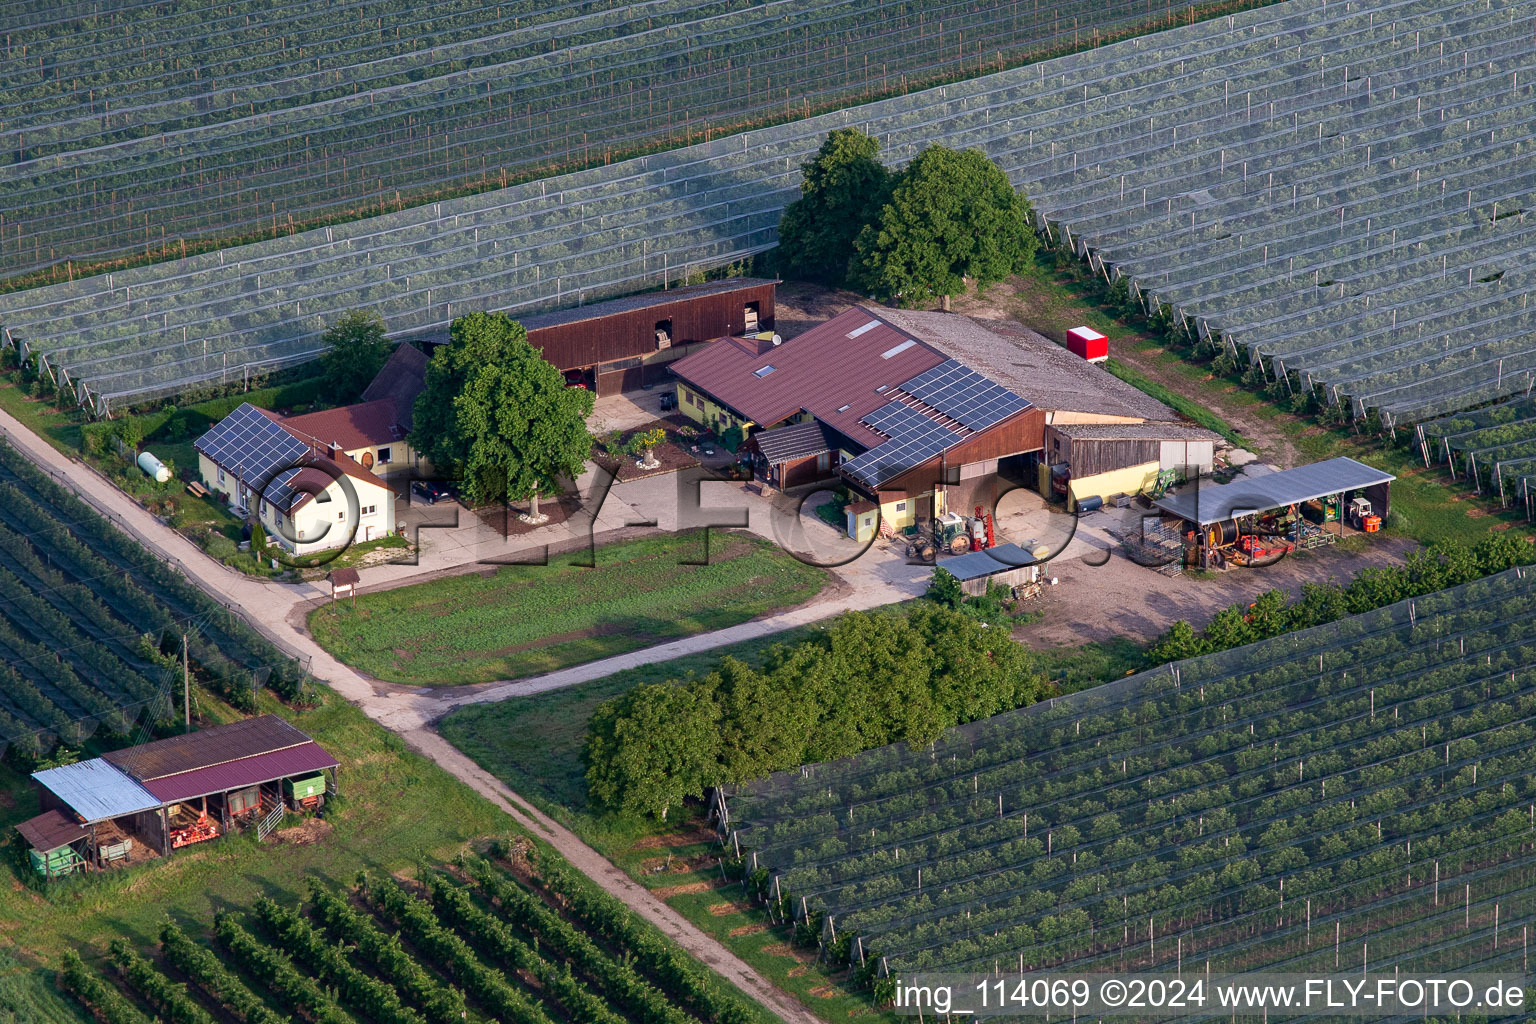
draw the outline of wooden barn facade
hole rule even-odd
[[[776,280],[735,278],[609,300],[578,307],[517,318],[526,328],[530,342],[575,385],[581,384],[604,396],[664,381],[668,365],[716,338],[772,333]]]

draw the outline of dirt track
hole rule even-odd
[[[90,467],[70,460],[1,410],[0,433],[36,464],[193,581],[218,601],[238,613],[287,653],[307,663],[312,674],[377,721],[400,734],[407,743],[496,804],[523,827],[540,836],[583,873],[779,1017],[794,1024],[820,1024],[815,1015],[756,973],[753,969],[571,833],[541,813],[439,736],[417,709],[400,699],[399,693],[379,689],[351,668],[337,661],[273,610],[276,592],[270,584],[247,577],[212,559],[187,539],[159,521]]]

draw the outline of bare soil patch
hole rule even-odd
[[[763,947],[762,952],[772,956],[788,957],[805,964],[813,963],[816,959],[816,955],[810,951],[796,949],[785,943],[775,943]]]
[[[747,904],[737,901],[728,901],[710,905],[707,909],[712,916],[726,916],[731,914],[744,913],[750,911],[751,907]]]
[[[714,842],[718,837],[713,830],[700,826],[690,831],[647,836],[635,843],[631,849],[637,851],[662,848],[668,848]]]
[[[334,830],[330,822],[319,818],[307,818],[299,825],[274,831],[273,837],[280,842],[295,845],[312,845],[325,840]]]
[[[761,933],[768,930],[769,924],[762,922],[739,926],[733,929],[729,933],[729,937],[742,937]],[[791,969],[791,974],[793,977],[794,972],[803,968],[797,968]]]
[[[699,894],[721,887],[724,883],[716,881],[699,881],[680,885],[659,887],[649,890],[652,894],[661,899],[666,900],[677,896]]]

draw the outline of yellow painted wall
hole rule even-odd
[[[385,445],[375,445],[346,451],[346,455],[378,476],[385,478],[417,468],[415,452],[404,440]],[[386,464],[377,462],[379,450],[389,448],[392,462]],[[366,466],[363,458],[364,454],[374,455],[374,462],[372,466]]]
[[[1107,500],[1110,495],[1139,493],[1155,484],[1161,464],[1155,461],[1135,466],[1111,471],[1092,476],[1070,479],[1068,507],[1074,511],[1078,501],[1084,498],[1096,496]]]
[[[1058,410],[1051,413],[1047,424],[1139,424],[1145,422],[1145,417],[1123,416],[1092,412],[1072,411],[1064,411]]]
[[[705,429],[717,430],[722,432],[733,425],[739,426],[744,433],[755,424],[751,421],[738,418],[735,414],[711,400],[707,395],[680,382],[677,385],[678,409],[687,417]],[[698,405],[689,399],[697,399]]]
[[[871,509],[857,514],[851,511],[851,505],[849,510],[845,512],[848,521],[847,532],[849,537],[859,542],[868,541],[874,536],[879,527],[880,520],[875,509]]]
[[[899,499],[892,499],[881,504],[880,509],[883,522],[889,524],[893,530],[899,531],[915,523],[915,512],[918,499],[910,497],[904,497]],[[898,504],[905,507],[898,510]]]

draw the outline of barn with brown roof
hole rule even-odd
[[[995,490],[1000,472],[1023,476],[1043,445],[1044,413],[1021,395],[901,328],[881,308],[859,304],[787,342],[724,338],[674,364],[681,413],[721,434],[733,428],[752,435],[746,445],[759,480],[782,489],[837,478],[879,505],[882,530],[896,530],[952,508],[965,511],[976,496]],[[860,535],[866,516],[849,529]]]
[[[32,773],[42,813],[18,826],[35,870],[47,878],[168,856],[177,849],[234,832],[253,830],[262,838],[287,811],[317,811],[336,790],[338,761],[307,735],[282,718],[267,714],[115,751],[94,759]]]

